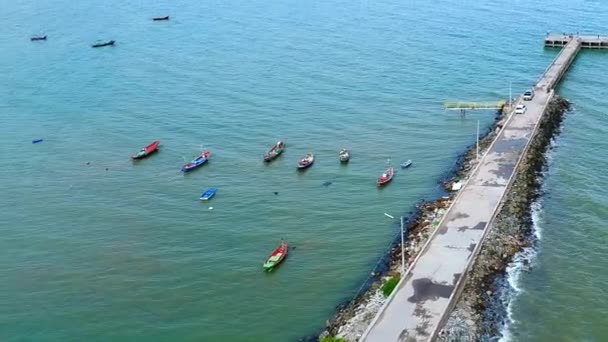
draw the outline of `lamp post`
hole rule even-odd
[[[404,219],[402,215],[400,218],[400,224],[401,244],[401,277],[403,277],[405,273],[405,256],[404,235]],[[394,217],[393,216],[388,214],[389,213],[384,213],[384,215],[392,219],[394,219]]]
[[[477,127],[476,144],[476,159],[478,162],[479,158],[479,120],[477,120]]]
[[[403,216],[401,216],[401,263],[401,278],[403,278],[405,274],[405,260],[404,241],[404,223]]]

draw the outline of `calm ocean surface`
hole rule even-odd
[[[495,100],[507,98],[510,80],[515,94],[521,92],[539,76],[556,52],[541,48],[545,31],[600,31],[607,20],[608,4],[591,1],[322,1],[270,0],[190,2],[63,1],[0,0],[0,145],[0,209],[0,340],[5,341],[221,341],[290,341],[320,329],[340,302],[351,297],[388,245],[398,226],[382,214],[405,215],[418,199],[439,194],[437,181],[451,168],[458,153],[474,141],[477,119],[484,128],[492,121],[493,111],[472,113],[464,119],[442,109],[443,100]],[[560,91],[576,102],[577,112],[566,120],[548,179],[539,267],[523,281],[530,290],[515,305],[516,328],[530,340],[555,337],[559,329],[575,339],[605,336],[608,296],[601,259],[605,256],[606,178],[598,169],[604,165],[608,76],[607,53],[582,53]],[[285,263],[272,274],[261,273],[261,264],[283,236],[294,248]],[[414,166],[406,172],[398,171],[392,184],[378,191],[374,180],[386,168],[389,157],[393,164],[412,158]],[[178,168],[203,148],[213,151],[209,164],[184,176]],[[128,157],[154,139],[161,139],[161,152],[135,164]],[[267,166],[260,156],[279,138],[287,142],[287,153]],[[313,167],[302,174],[295,171],[296,160],[310,150],[318,157]],[[211,185],[220,189],[211,203],[198,202],[200,192]],[[337,151],[348,146],[352,156],[349,166],[338,165]],[[91,49],[92,42],[116,39],[115,47]],[[29,42],[33,34],[48,34],[48,42]],[[151,16],[172,15],[169,22],[151,22]],[[40,145],[30,143],[36,136],[46,139]]]

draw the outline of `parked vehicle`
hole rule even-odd
[[[533,90],[527,90],[523,95],[523,100],[526,101],[530,101],[534,98],[534,94],[535,95]]]

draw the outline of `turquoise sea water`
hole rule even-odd
[[[604,138],[608,133],[605,123],[608,111],[608,100],[605,95],[608,87],[608,78],[598,78],[596,70],[608,70],[608,52],[589,51],[581,53],[575,63],[571,73],[564,81],[558,92],[573,102],[574,111],[567,115],[562,125],[561,134],[555,138],[552,150],[547,154],[549,162],[545,175],[542,193],[535,210],[537,237],[537,252],[528,271],[520,274],[516,283],[520,293],[513,299],[510,309],[513,322],[507,332],[511,340],[520,341],[604,341],[608,335],[606,320],[608,316],[608,291],[604,285],[608,280],[604,259],[608,251],[606,244],[608,237],[608,196],[605,190],[608,177],[603,171],[608,144]]]
[[[505,99],[511,82],[514,93],[521,92],[539,76],[556,52],[542,49],[542,35],[547,31],[598,31],[605,22],[606,5],[588,1],[555,3],[546,10],[547,2],[451,1],[303,1],[121,2],[0,0],[0,119],[0,186],[4,195],[0,198],[0,340],[71,340],[290,341],[320,329],[336,305],[353,294],[390,243],[397,225],[382,214],[404,215],[418,199],[438,193],[437,181],[449,170],[464,147],[474,142],[477,119],[486,127],[492,120],[492,112],[470,113],[465,120],[441,108],[442,100],[455,99],[483,101]],[[285,263],[272,274],[261,273],[261,264],[283,236],[294,248]],[[380,191],[373,184],[390,159],[393,164],[411,158],[415,165],[407,172],[398,171],[392,184]],[[203,148],[213,151],[209,164],[184,176],[178,168]],[[128,157],[153,139],[161,139],[161,152],[136,164]],[[286,154],[268,166],[263,164],[260,156],[279,138],[287,142]],[[317,157],[314,167],[300,174],[294,170],[298,158],[311,150]],[[590,100],[602,96],[602,82],[582,80]],[[576,63],[572,76],[598,73],[594,62]],[[220,189],[211,203],[199,203],[198,194],[209,185]],[[352,150],[349,166],[338,165],[337,152],[342,146]],[[92,42],[116,39],[115,47],[91,49]],[[29,42],[33,34],[48,34],[48,42]],[[172,15],[169,22],[151,22],[151,16]],[[589,102],[588,107],[600,114],[601,102]],[[30,144],[35,136],[46,139],[42,144]]]

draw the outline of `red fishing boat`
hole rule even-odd
[[[273,270],[278,264],[282,262],[287,255],[288,251],[288,245],[282,239],[280,244],[271,254],[263,265],[264,270],[269,272]]]
[[[161,142],[157,140],[155,141],[143,148],[137,153],[132,156],[132,159],[142,159],[157,151],[158,148]]]
[[[377,180],[377,185],[380,186],[381,186],[391,181],[392,180],[394,171],[392,167],[391,167],[385,171]]]

